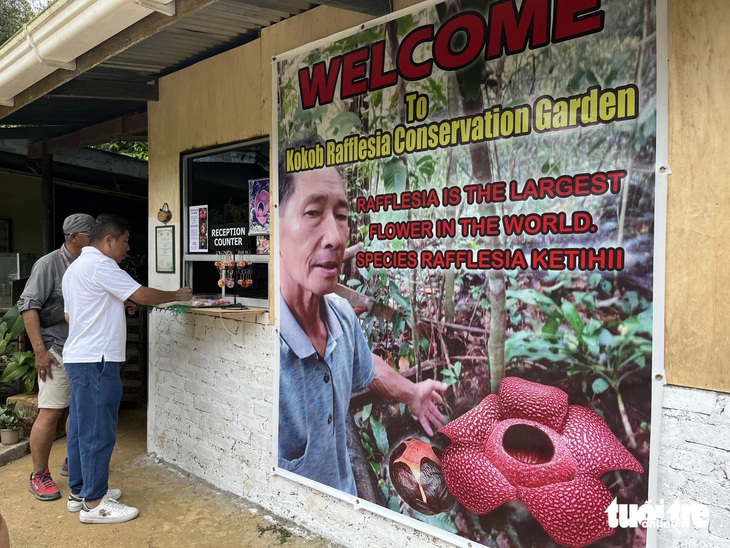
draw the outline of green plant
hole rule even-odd
[[[347,286],[373,299],[373,305],[362,318],[362,327],[371,346],[382,345],[396,347],[398,358],[405,358],[411,366],[415,361],[414,355],[417,350],[426,350],[430,347],[427,337],[419,336],[417,346],[412,340],[412,335],[418,331],[414,329],[411,305],[408,297],[404,296],[397,281],[390,278],[386,269],[360,268],[357,270],[365,282],[354,278],[347,281]],[[384,306],[395,306],[396,310],[390,320],[386,320],[378,316],[378,311]]]
[[[19,428],[23,420],[25,420],[25,414],[20,410],[16,408],[16,403],[11,403],[4,406],[0,407],[0,429],[5,429],[14,430]]]
[[[0,354],[2,354],[6,351],[8,344],[24,332],[25,328],[22,316],[19,312],[17,306],[12,306],[0,320]]]
[[[524,360],[550,363],[563,369],[567,377],[581,376],[583,389],[589,398],[611,390],[615,393],[616,401],[626,435],[632,448],[637,445],[624,403],[621,386],[625,380],[650,366],[652,353],[651,333],[652,333],[652,304],[631,291],[609,300],[611,313],[599,314],[607,306],[596,299],[604,281],[598,275],[589,279],[588,287],[592,291],[580,291],[569,288],[565,294],[556,295],[554,301],[551,296],[533,289],[526,289],[507,291],[507,297],[510,301],[536,308],[541,312],[532,314],[531,328],[515,333],[505,344],[505,358],[507,362]]]
[[[34,390],[37,378],[37,371],[35,365],[35,354],[31,351],[19,351],[13,353],[0,380],[0,382],[12,382],[20,379],[26,392],[31,392]]]
[[[462,364],[460,361],[456,361],[453,365],[453,367],[446,368],[441,371],[442,378],[442,382],[448,386],[449,386],[455,383],[459,380],[461,373]]]
[[[4,371],[0,377],[0,382],[12,382],[20,379],[27,393],[33,391],[36,383],[37,375],[35,364],[35,354],[31,351],[15,351],[11,356]],[[16,306],[12,306],[0,321],[0,354],[4,354],[9,344],[21,334],[24,332],[24,325],[22,317]]]
[[[382,471],[382,462],[386,459],[389,454],[389,441],[385,426],[372,415],[372,410],[373,404],[369,403],[364,406],[361,413],[358,413],[355,417],[355,423],[358,428],[362,444],[369,458],[371,466],[377,477],[380,478]]]

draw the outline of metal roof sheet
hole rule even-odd
[[[114,83],[137,84],[154,84],[158,78],[259,38],[261,29],[324,3],[369,12],[382,0],[369,3],[358,0],[340,0],[313,2],[306,0],[219,0],[205,6],[104,60],[69,82],[62,84],[43,96],[6,114],[0,108],[0,140],[11,134],[2,125],[29,126],[28,137],[37,141],[68,134],[113,118],[146,112],[147,102],[146,91],[138,98],[133,93],[119,97],[108,91]],[[93,88],[106,83],[107,91],[96,96]],[[145,134],[134,136],[141,141],[147,138]],[[17,127],[12,129],[16,135],[23,130]],[[85,86],[91,91],[84,93]]]

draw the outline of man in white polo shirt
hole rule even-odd
[[[90,245],[84,248],[80,256],[68,269],[63,279],[63,294],[69,325],[69,335],[63,351],[63,358],[71,384],[70,420],[67,444],[70,494],[67,508],[73,512],[78,511],[81,523],[119,523],[134,519],[139,513],[137,509],[117,502],[108,491],[109,465],[116,439],[116,430],[122,393],[120,367],[125,360],[126,332],[125,301],[129,299],[140,305],[152,305],[191,297],[191,289],[185,286],[176,291],[163,291],[142,286],[118,266],[127,254],[130,228],[126,220],[116,215],[102,214],[95,220],[90,232]]]

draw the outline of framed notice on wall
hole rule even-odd
[[[175,273],[175,247],[174,226],[159,226],[155,228],[156,272],[161,273]]]

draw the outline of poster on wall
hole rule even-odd
[[[249,180],[249,206],[250,210],[249,219],[249,233],[252,235],[268,235],[270,222],[270,209],[269,178]]]
[[[189,227],[188,231],[189,237],[189,252],[208,252],[208,205],[189,206]]]
[[[655,251],[664,249],[664,234],[655,233],[655,224],[663,225],[665,206],[657,189],[657,118],[664,100],[657,88],[656,4],[642,0],[611,0],[582,2],[508,1],[425,3],[274,59],[278,164],[275,193],[278,218],[276,236],[280,355],[277,433],[279,473],[445,538],[491,546],[645,546],[650,531],[617,523],[619,506],[656,500],[655,486],[649,483],[652,411],[660,402],[651,374],[662,369],[661,345],[655,349],[655,324],[663,325],[662,265],[654,263]]]

